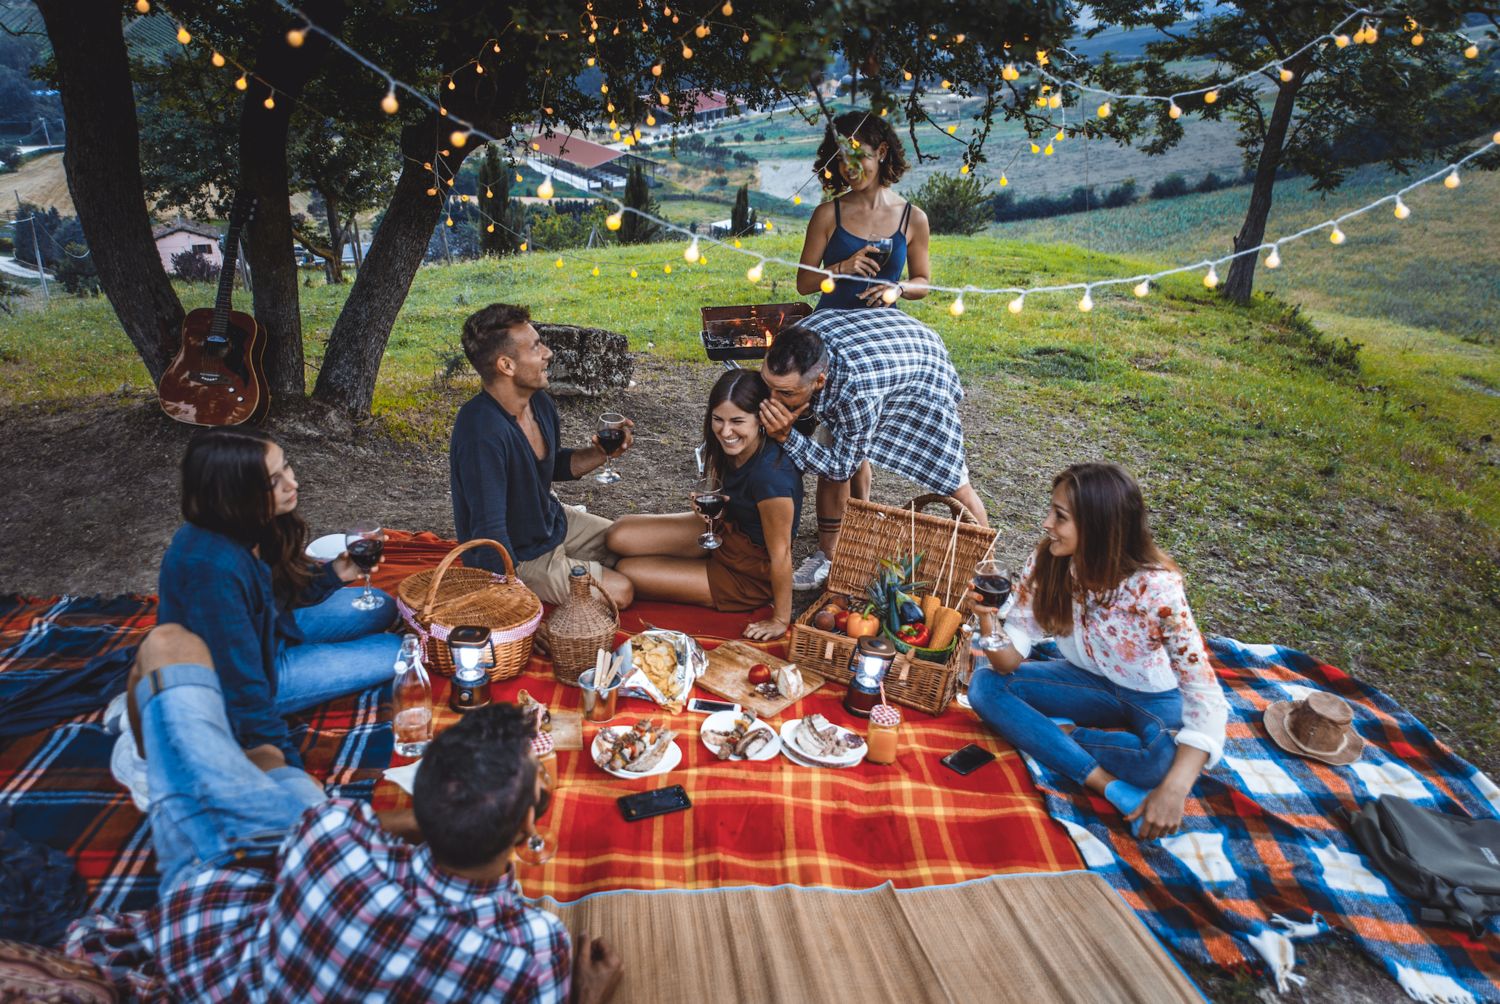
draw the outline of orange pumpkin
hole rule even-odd
[[[853,639],[877,635],[880,631],[881,624],[879,618],[872,613],[860,613],[850,612],[846,627],[846,634]]]

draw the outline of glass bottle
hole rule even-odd
[[[422,663],[420,646],[415,635],[405,634],[394,668],[393,698],[395,751],[401,757],[418,758],[422,756],[433,735],[433,714],[431,685]]]
[[[871,709],[867,731],[867,748],[866,761],[876,764],[890,764],[895,761],[897,754],[899,728],[902,716],[900,710],[892,704],[877,704]]]

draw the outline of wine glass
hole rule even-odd
[[[889,261],[894,249],[894,241],[892,237],[867,240],[867,245],[875,250],[871,256],[878,268],[882,271]]]
[[[714,532],[714,521],[723,514],[728,500],[718,479],[713,477],[704,477],[695,483],[691,497],[693,507],[705,521],[709,530],[698,537],[698,545],[705,550],[712,550],[721,546],[723,542],[722,538]]]
[[[595,476],[597,483],[610,484],[620,481],[622,477],[612,466],[613,456],[624,446],[626,434],[626,417],[620,414],[611,412],[600,415],[596,428],[596,436],[600,446],[606,456],[606,461],[603,467]]]
[[[384,597],[375,593],[371,587],[371,573],[382,557],[384,541],[383,530],[376,522],[366,520],[355,523],[345,533],[346,550],[351,560],[364,574],[365,582],[364,592],[351,603],[354,609],[368,611],[380,608],[385,602]]]
[[[525,863],[538,866],[547,863],[556,855],[558,848],[556,836],[550,829],[533,825],[531,831],[516,844],[516,856]],[[538,778],[541,784],[534,810],[534,818],[538,819],[545,815],[553,800],[553,781],[545,761],[539,761],[538,766]]]
[[[1011,594],[1011,578],[1000,562],[986,558],[977,564],[974,571],[974,587],[981,597],[983,605],[996,608],[991,633],[980,633],[976,613],[975,618],[976,635],[971,642],[973,646],[985,651],[995,650],[1005,647],[1007,640],[1001,629],[1002,619],[1001,612]]]

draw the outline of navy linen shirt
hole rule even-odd
[[[289,609],[280,608],[275,598],[270,566],[254,554],[249,545],[187,522],[176,532],[164,556],[159,574],[157,622],[179,624],[198,635],[207,645],[221,683],[228,721],[240,745],[247,749],[267,743],[281,749],[290,765],[301,766],[301,758],[284,719],[276,712],[277,658],[281,643],[298,644],[304,639]],[[297,605],[310,605],[321,601],[342,584],[330,562],[317,572]]]
[[[765,548],[764,532],[758,505],[760,501],[777,498],[791,498],[795,504],[791,527],[794,536],[799,521],[803,495],[802,473],[780,445],[766,437],[754,456],[736,469],[730,462],[723,476],[723,489],[729,498],[727,508],[730,521],[756,544]]]
[[[570,467],[574,450],[558,448],[560,423],[555,404],[545,392],[536,392],[530,400],[532,412],[546,445],[546,454],[539,461],[518,421],[484,390],[463,405],[456,418],[450,442],[450,484],[456,533],[460,543],[478,538],[495,540],[503,544],[516,564],[543,556],[563,543],[568,527],[562,505],[550,490],[554,481],[577,480]],[[481,548],[463,554],[466,565],[503,573],[503,560],[493,549]]]

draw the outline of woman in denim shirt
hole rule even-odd
[[[346,553],[322,566],[313,565],[304,555],[309,530],[297,510],[298,483],[281,447],[259,430],[235,427],[208,430],[193,437],[182,463],[182,511],[186,521],[169,544],[159,574],[159,622],[181,624],[207,643],[220,679],[231,728],[245,750],[267,745],[280,749],[291,766],[301,766],[300,757],[283,715],[388,681],[399,646],[399,637],[386,632],[398,614],[391,598],[371,612],[351,607],[356,591],[338,588],[362,575]]]

